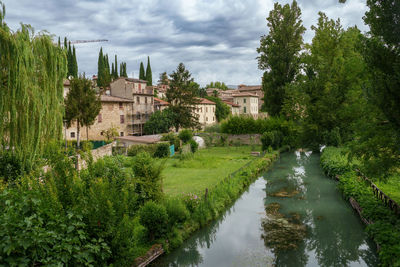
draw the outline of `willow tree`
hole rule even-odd
[[[41,156],[47,144],[54,140],[62,139],[62,128],[64,108],[63,101],[63,80],[67,72],[66,56],[63,50],[52,42],[52,38],[47,34],[43,33],[35,34],[31,26],[22,24],[20,29],[15,32],[11,31],[4,20],[5,12],[5,7],[0,1],[0,104],[0,126],[1,146],[2,150],[6,149],[20,160],[24,167],[29,169],[37,158]]]

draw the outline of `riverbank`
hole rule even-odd
[[[181,160],[176,157],[169,158],[166,162],[162,174],[164,178],[163,183],[164,193],[169,196],[176,196],[189,193],[200,195],[204,194],[206,188],[210,189],[217,185],[222,180],[232,173],[255,159],[250,153],[253,151],[260,151],[260,146],[242,146],[238,147],[214,147],[198,150],[193,157],[185,160]]]
[[[340,176],[339,182],[338,186],[346,199],[352,199],[356,200],[362,210],[361,215],[372,224],[366,226],[366,231],[371,238],[377,243],[380,248],[378,252],[380,261],[383,266],[400,266],[400,236],[400,218],[380,200],[375,197],[371,188],[353,169],[353,164],[348,158],[346,154],[343,154],[340,148],[329,147],[324,150],[321,157],[321,165],[325,173],[332,178]]]
[[[174,203],[174,207],[185,207],[189,213],[187,217],[182,221],[170,227],[165,239],[161,239],[156,241],[162,243],[164,248],[168,252],[178,247],[198,229],[206,225],[223,213],[229,205],[239,197],[258,176],[262,172],[269,168],[278,157],[280,153],[275,151],[259,157],[246,159],[247,163],[243,162],[246,167],[242,169],[235,168],[233,175],[228,174],[219,178],[212,187],[208,187],[208,192],[197,196],[191,192],[182,195],[172,194],[166,196],[165,203]],[[176,214],[183,214],[182,210],[174,209],[168,213],[177,218]],[[215,152],[223,148],[211,148],[209,152]],[[243,152],[236,148],[237,155],[243,156]],[[208,169],[210,172],[214,169],[213,165],[210,165]],[[224,156],[225,160],[231,161],[232,158]],[[226,152],[231,148],[225,148]],[[191,179],[191,175],[186,178]],[[214,173],[213,177],[217,177]],[[207,169],[206,165],[204,168]]]

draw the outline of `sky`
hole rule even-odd
[[[119,62],[126,61],[128,77],[138,78],[140,62],[146,63],[149,55],[153,76],[153,84],[157,82],[160,73],[165,71],[169,74],[175,70],[180,62],[184,63],[194,79],[203,86],[213,81],[220,81],[230,85],[246,84],[251,85],[261,84],[262,71],[258,69],[256,49],[259,45],[260,37],[268,33],[266,18],[273,7],[275,1],[269,0],[146,0],[1,0],[6,6],[6,22],[12,30],[16,31],[21,23],[33,25],[36,32],[46,30],[57,38],[66,36],[70,40],[86,40],[107,39],[108,42],[77,44],[76,49],[79,72],[90,76],[97,73],[97,63],[100,47],[109,55],[110,63],[116,53]],[[367,10],[365,0],[347,0],[347,4],[340,4],[338,0],[297,0],[302,12],[303,24],[307,30],[304,36],[304,42],[311,42],[313,36],[312,25],[316,25],[319,11],[326,13],[329,18],[340,19],[344,28],[356,25],[363,33],[369,29],[361,19]],[[290,3],[293,1],[277,1],[282,4]]]

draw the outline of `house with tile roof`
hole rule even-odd
[[[198,117],[200,125],[204,126],[216,123],[215,108],[216,110],[216,103],[207,99],[203,98],[198,98],[198,103],[195,107],[194,114]]]
[[[239,92],[241,93],[236,93],[232,95],[234,100],[233,103],[240,105],[239,110],[239,114],[242,115],[250,115],[254,117],[258,117],[259,109],[259,99],[258,95],[251,93],[243,92]]]
[[[241,93],[250,93],[254,94],[258,96],[258,110],[260,111],[262,106],[264,103],[264,93],[261,85],[244,85],[242,84],[238,86],[238,91]]]

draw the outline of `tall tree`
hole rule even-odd
[[[231,112],[229,106],[223,102],[220,98],[212,96],[206,96],[205,98],[216,103],[215,115],[218,122],[222,122],[221,121],[229,116]]]
[[[5,8],[0,2],[0,124],[0,146],[3,153],[9,148],[8,152],[13,154],[21,163],[24,168],[28,169],[34,165],[36,160],[43,154],[47,144],[62,138],[62,120],[64,110],[63,99],[63,81],[67,73],[67,65],[65,53],[62,49],[54,45],[50,36],[44,33],[35,36],[33,28],[22,23],[19,31],[11,31],[4,20]]]
[[[148,58],[146,70],[146,75],[145,73],[146,78],[145,80],[147,81],[147,85],[152,86],[152,73],[150,64],[150,60],[148,56]]]
[[[72,63],[72,71],[73,77],[78,77],[78,66],[77,62],[76,53],[75,46],[73,46],[73,50]]]
[[[97,85],[100,87],[103,87],[105,83],[105,72],[104,57],[102,47],[101,48],[99,52],[98,63],[97,81]]]
[[[164,73],[160,73],[158,83],[162,85],[169,85],[169,80],[168,76],[166,72],[162,72]]]
[[[115,61],[114,66],[115,68],[113,78],[116,79],[119,77],[118,72],[118,66],[117,59],[117,55],[115,55]]]
[[[224,82],[222,82],[216,81],[218,82],[213,83],[215,82],[211,82],[210,84],[206,85],[206,88],[216,88],[224,90],[228,90],[228,88]]]
[[[175,71],[170,75],[171,79],[170,84],[170,89],[166,93],[167,101],[171,104],[168,108],[172,115],[173,124],[177,132],[181,128],[195,128],[199,126],[198,118],[194,115],[195,106],[198,102],[197,93],[199,86],[198,84],[194,82],[189,71],[185,67],[183,63],[180,63]]]
[[[140,64],[139,79],[143,80],[147,79],[146,78],[143,62],[142,61]]]
[[[77,147],[80,148],[80,128],[84,126],[89,126],[93,124],[97,115],[98,115],[101,108],[101,105],[99,97],[93,88],[90,80],[83,77],[75,78],[71,81],[71,87],[67,95],[65,102],[65,119],[69,128],[75,121],[77,129]]]
[[[265,93],[265,109],[272,115],[278,115],[281,111],[285,96],[285,86],[293,81],[298,73],[300,62],[300,53],[303,42],[302,36],[306,29],[302,26],[301,11],[295,0],[294,0],[291,5],[287,4],[283,6],[276,2],[274,8],[269,14],[267,25],[269,29],[268,35],[262,36],[260,42],[260,47],[256,49],[260,55],[258,58],[258,64],[260,69],[265,71],[262,81],[262,87]]]

